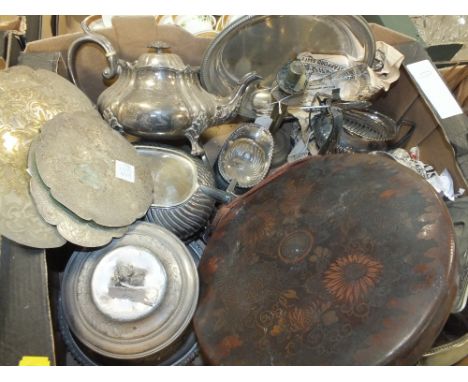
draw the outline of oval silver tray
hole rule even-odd
[[[202,85],[211,93],[226,96],[230,94],[243,75],[251,71],[255,71],[264,78],[262,85],[267,87],[271,85],[275,79],[277,73],[284,64],[303,52],[326,54],[341,54],[351,56],[371,66],[375,56],[375,41],[372,33],[366,21],[360,16],[319,16],[297,15],[261,15],[259,16],[245,16],[233,22],[214,39],[206,51],[202,62],[200,74]],[[239,114],[248,117],[256,116],[248,100],[242,104]]]

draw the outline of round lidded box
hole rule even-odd
[[[334,156],[314,157],[285,166],[267,180],[230,204],[217,216],[217,222],[200,264],[201,289],[200,300],[194,319],[194,326],[201,350],[210,363],[228,365],[346,365],[413,364],[429,349],[450,313],[456,290],[456,264],[453,228],[446,208],[430,184],[416,174],[388,158],[379,156],[342,154]]]
[[[81,343],[96,353],[109,358],[131,360],[142,359],[164,350],[177,340],[184,332],[190,322],[196,306],[198,295],[198,276],[195,262],[182,242],[164,228],[148,223],[137,223],[131,227],[128,233],[122,238],[113,240],[109,245],[93,252],[75,252],[69,262],[65,271],[62,292],[62,299],[65,319],[71,331]]]

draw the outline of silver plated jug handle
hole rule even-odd
[[[227,204],[234,200],[237,196],[235,194],[221,190],[210,187],[201,184],[200,189],[204,194],[221,203],[226,204]]]
[[[89,26],[91,22],[95,21],[96,16],[92,16],[85,19],[81,23],[81,27],[85,34],[74,41],[70,46],[67,52],[68,72],[71,80],[76,86],[80,87],[77,82],[76,69],[76,64],[75,60],[77,52],[83,43],[88,42],[93,42],[102,47],[105,52],[106,58],[109,66],[103,71],[103,77],[106,79],[110,79],[118,75],[119,59],[115,50],[110,41],[104,36],[93,32]]]

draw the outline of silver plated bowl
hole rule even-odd
[[[198,274],[194,260],[185,246],[178,238],[163,227],[144,222],[140,222],[133,225],[124,237],[112,241],[109,245],[92,252],[75,252],[67,265],[64,275],[61,295],[65,320],[74,336],[89,349],[105,357],[123,360],[140,360],[163,351],[176,342],[185,331],[190,323],[196,307],[198,296]]]
[[[224,144],[219,155],[217,163],[217,167],[220,174],[225,181],[229,183],[235,179],[238,188],[251,188],[260,182],[267,174],[271,164],[274,146],[273,138],[270,131],[256,124],[250,123],[241,126],[230,135]]]
[[[202,187],[214,188],[214,179],[211,169],[200,160],[191,156],[180,150],[170,147],[162,146],[136,145],[135,147],[139,155],[144,158],[148,168],[150,169],[154,187],[152,204],[147,213],[145,219],[150,222],[158,224],[166,228],[183,240],[188,239],[205,226],[214,209],[215,201],[203,192]]]
[[[394,142],[400,127],[394,120],[387,116],[374,110],[342,110],[342,124],[339,131],[335,149],[338,152],[367,152],[377,150],[385,150],[393,146],[398,147],[400,143]],[[334,120],[331,114],[318,114],[311,120],[311,126],[314,131],[318,147],[321,148],[327,143],[334,128]]]

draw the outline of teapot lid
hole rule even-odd
[[[156,50],[156,53],[145,53],[140,56],[137,61],[136,66],[138,68],[144,67],[165,68],[170,68],[178,70],[183,70],[186,66],[182,60],[178,55],[171,53],[164,52],[171,47],[168,43],[161,41],[156,41],[147,46],[148,48],[152,48]]]

